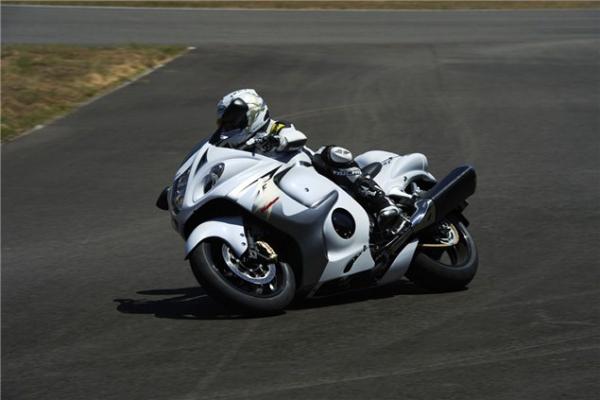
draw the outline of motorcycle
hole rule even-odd
[[[378,150],[366,152],[354,158],[364,174],[372,178],[403,211],[402,220],[393,234],[380,232],[373,218],[351,195],[315,170],[312,163],[313,153],[307,148],[277,159],[254,153],[252,138],[243,149],[223,147],[213,140],[207,139],[195,147],[179,167],[172,184],[162,191],[156,203],[159,208],[169,211],[173,228],[185,239],[185,256],[189,261],[195,278],[211,297],[227,305],[250,312],[269,313],[280,311],[296,299],[326,296],[348,290],[387,285],[407,278],[422,287],[437,291],[457,290],[465,287],[474,277],[478,264],[477,248],[467,229],[469,223],[463,214],[468,199],[476,190],[476,174],[474,168],[467,165],[456,168],[438,182],[428,171],[428,159],[419,153],[403,155]]]

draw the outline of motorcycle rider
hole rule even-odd
[[[378,228],[383,231],[390,230],[399,222],[400,210],[372,178],[364,175],[354,160],[350,151],[339,146],[324,146],[314,153],[303,147],[308,138],[290,123],[271,119],[267,105],[254,89],[240,89],[225,95],[219,102],[217,108],[217,130],[212,136],[211,141],[227,147],[258,150],[261,154],[278,159],[293,152],[303,150],[309,154],[317,171],[330,179],[350,193],[365,209],[376,217]]]

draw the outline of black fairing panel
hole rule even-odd
[[[302,255],[302,268],[301,281],[297,286],[300,291],[310,288],[317,284],[328,263],[327,252],[325,246],[323,227],[326,219],[338,198],[338,193],[334,190],[319,204],[306,210],[293,218],[285,218],[274,211],[267,222],[271,225],[292,237],[299,247]]]

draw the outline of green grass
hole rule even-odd
[[[89,1],[67,0],[12,0],[2,2],[6,4],[23,4],[111,6],[146,7],[186,7],[209,8],[236,8],[259,9],[269,8],[276,9],[377,9],[385,10],[392,9],[531,9],[558,8],[600,8],[600,1],[596,0],[581,1],[577,0],[190,0],[186,1],[176,0],[93,0]]]
[[[68,112],[78,105],[94,96],[171,59],[183,51],[184,47],[168,46],[140,46],[92,47],[53,45],[2,45],[1,74],[2,94],[1,141],[13,138],[26,131],[53,118]]]

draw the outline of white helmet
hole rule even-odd
[[[239,131],[244,130],[249,134],[254,134],[267,124],[269,120],[269,114],[267,105],[254,89],[241,89],[230,93],[224,96],[219,102],[217,108],[217,123],[221,132]]]

